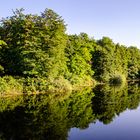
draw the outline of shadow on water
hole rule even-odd
[[[139,106],[140,98],[140,88],[137,83],[132,86],[127,85],[123,87],[110,87],[107,85],[100,85],[92,89],[87,89],[80,91],[76,91],[72,93],[62,94],[53,93],[33,95],[28,95],[8,97],[0,97],[0,139],[5,140],[10,140],[8,139],[17,140],[44,140],[48,139],[49,140],[67,140],[70,129],[75,127],[77,128],[84,129],[88,128],[89,124],[98,120],[106,124],[111,123],[115,117],[117,117],[119,114],[127,109],[135,109]]]

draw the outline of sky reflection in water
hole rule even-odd
[[[118,117],[116,114],[116,116],[111,123],[106,125],[99,121],[98,121],[95,123],[90,123],[88,128],[82,130],[78,128],[72,128],[69,133],[69,137],[68,140],[140,140],[140,106],[136,109],[132,110],[128,110],[128,108],[125,112],[121,113]]]

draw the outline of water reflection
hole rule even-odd
[[[123,87],[110,87],[107,85],[100,85],[94,88],[93,90],[89,88],[84,90],[78,91],[71,93],[60,93],[62,94],[51,93],[40,95],[21,96],[3,97],[0,98],[0,139],[5,140],[10,140],[8,139],[17,140],[29,140],[27,139],[34,140],[68,140],[66,139],[74,140],[78,139],[78,135],[82,135],[82,130],[88,130],[85,136],[86,140],[94,138],[90,134],[91,129],[95,129],[91,127],[100,126],[98,125],[108,126],[103,124],[111,124],[115,118],[119,118],[118,116],[127,109],[135,109],[139,106],[140,98],[140,88],[137,83],[132,86],[127,85]],[[98,133],[102,134],[101,129],[100,132],[94,133],[95,137]]]
[[[137,85],[139,84],[135,84],[130,86],[127,85],[123,87],[118,87],[113,86],[111,87],[107,85],[100,85],[98,86],[93,90],[95,94],[95,97],[92,99],[93,103],[93,109],[95,116],[97,119],[105,124],[112,122],[114,117],[119,116],[119,114],[127,109],[135,109],[138,107],[140,100],[140,87]]]

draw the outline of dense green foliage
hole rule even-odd
[[[128,47],[128,48],[122,45],[116,44],[109,38],[107,37],[103,37],[102,39],[97,41],[93,54],[92,61],[93,59],[93,69],[95,72],[94,76],[97,80],[105,82],[117,77],[122,77],[122,81],[125,81],[125,79],[138,79],[140,78],[138,73],[140,69],[140,50],[135,47]],[[135,51],[135,56],[134,54]],[[133,78],[132,76],[133,74]]]
[[[93,74],[93,70],[91,68],[91,64],[90,64],[92,57],[91,53],[93,49],[92,46],[94,42],[92,41],[94,40],[89,39],[87,34],[83,33],[79,34],[81,35],[69,35],[68,37],[68,41],[66,49],[66,55],[68,59],[67,64],[68,69],[70,74],[69,73],[69,78],[73,85],[79,83],[84,84],[89,82],[90,83]]]
[[[23,86],[23,92],[39,92],[43,90],[55,90],[61,89],[61,91],[65,90],[69,90],[76,87],[83,86],[92,85],[94,80],[101,82],[108,82],[112,83],[117,81],[121,83],[127,79],[130,80],[140,79],[140,50],[135,47],[127,47],[119,44],[115,44],[110,38],[104,37],[99,40],[94,40],[93,38],[89,38],[86,33],[81,33],[78,35],[69,35],[65,33],[66,29],[65,23],[61,16],[60,16],[52,10],[47,9],[39,15],[28,14],[24,14],[24,10],[20,9],[13,12],[13,16],[8,17],[1,20],[0,27],[0,75],[3,79],[3,83],[7,81],[5,81],[5,77],[10,76],[14,77],[16,82],[22,86]],[[4,87],[2,83],[0,89]]]
[[[40,76],[52,77],[55,78],[60,75],[64,75],[65,73],[66,62],[65,57],[64,50],[66,46],[66,39],[67,37],[65,33],[65,26],[62,19],[55,13],[51,10],[46,10],[40,15],[42,16],[32,15],[25,15],[22,13],[22,9],[16,11],[13,16],[9,18],[2,21],[1,30],[1,39],[5,41],[7,43],[7,47],[2,48],[3,55],[2,58],[2,62],[1,62],[5,69],[5,73],[12,75],[16,75],[33,76],[33,77]]]

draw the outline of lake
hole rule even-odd
[[[139,105],[140,101],[140,87],[138,83],[136,84],[132,84],[120,86],[99,85],[92,89],[91,88],[81,89],[80,91],[76,91],[65,93],[52,93],[32,95],[28,95],[0,96],[0,139],[3,140],[133,140],[140,140],[140,120],[139,122],[140,114],[140,109]]]

